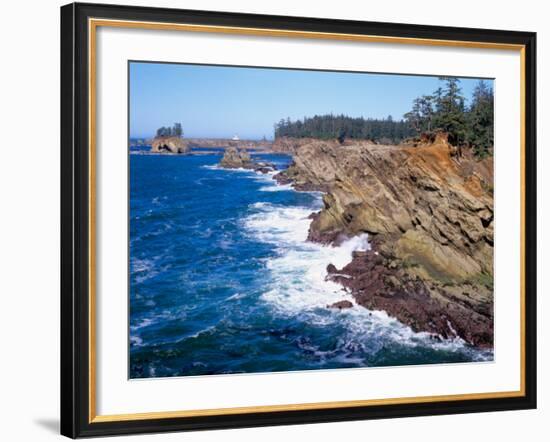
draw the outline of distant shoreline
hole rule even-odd
[[[205,149],[201,151],[190,151],[183,154],[179,153],[159,152],[153,152],[149,150],[131,150],[130,148],[129,155],[138,155],[161,156],[191,156],[214,155],[223,155],[225,151],[215,150],[206,150],[213,148],[208,148],[202,147],[198,148],[194,147],[191,149]],[[275,151],[271,150],[251,149],[247,149],[251,155],[272,154],[280,154],[289,155],[288,153]],[[129,146],[132,147],[150,147],[146,145],[141,145],[139,146]],[[219,149],[226,149],[226,147],[219,147]]]

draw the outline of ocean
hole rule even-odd
[[[297,192],[289,185],[278,185],[270,174],[264,175],[248,170],[228,170],[217,167],[221,154],[205,155],[130,155],[130,203],[129,378],[139,378],[391,366],[418,364],[456,363],[492,360],[492,352],[471,347],[458,338],[450,340],[435,340],[426,333],[417,333],[381,311],[371,311],[359,306],[343,310],[326,308],[335,302],[354,298],[339,285],[325,280],[327,264],[331,263],[340,268],[350,261],[352,251],[369,249],[367,234],[347,240],[339,248],[306,242],[311,213],[322,208],[322,195],[317,192]],[[255,157],[275,163],[281,169],[287,167],[292,158],[281,154],[263,154]]]

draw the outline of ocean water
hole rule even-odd
[[[130,304],[129,337],[130,378],[138,378],[366,367],[481,361],[492,359],[492,353],[472,348],[459,339],[438,341],[423,333],[416,333],[383,312],[367,310],[359,306],[342,311],[326,308],[335,301],[354,299],[340,285],[325,280],[327,264],[332,263],[340,268],[350,261],[352,251],[369,249],[368,235],[351,238],[340,247],[321,246],[306,241],[310,214],[321,207],[321,194],[314,192],[297,192],[289,186],[278,186],[271,176],[243,170],[228,170],[217,167],[220,154],[190,156],[130,155]],[[283,168],[289,166],[290,156],[265,154],[260,157]]]

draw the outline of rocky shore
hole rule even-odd
[[[313,214],[308,240],[335,245],[358,234],[368,233],[371,249],[365,252],[354,252],[352,261],[341,269],[329,264],[327,278],[339,283],[353,294],[356,303],[372,310],[383,310],[415,330],[433,333],[434,339],[459,337],[477,347],[493,347],[493,158],[478,161],[466,152],[460,156],[442,134],[432,140],[412,146],[380,145],[364,141],[324,141],[308,139],[275,141],[273,148],[293,153],[293,165],[274,177],[280,184],[292,183],[297,190],[318,190],[324,192],[322,210]],[[348,302],[333,307],[349,308]]]

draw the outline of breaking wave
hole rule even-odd
[[[341,327],[343,332],[336,348],[327,354],[317,356],[336,358],[351,363],[355,358],[358,366],[364,366],[365,355],[373,355],[389,345],[413,347],[422,346],[443,350],[472,352],[473,359],[482,360],[493,357],[490,353],[472,349],[460,338],[446,339],[422,332],[418,333],[382,311],[371,311],[363,307],[339,310],[327,308],[338,301],[347,300],[355,304],[353,296],[339,284],[326,279],[328,263],[341,268],[351,261],[353,252],[370,250],[368,235],[363,234],[350,238],[337,247],[329,246],[308,242],[307,238],[312,207],[289,207],[260,202],[250,206],[250,213],[243,221],[244,228],[259,241],[272,244],[276,247],[276,256],[265,263],[270,273],[270,281],[266,282],[266,288],[261,300],[271,306],[275,314],[296,319],[312,326]],[[314,353],[318,350],[314,344],[308,343]]]

